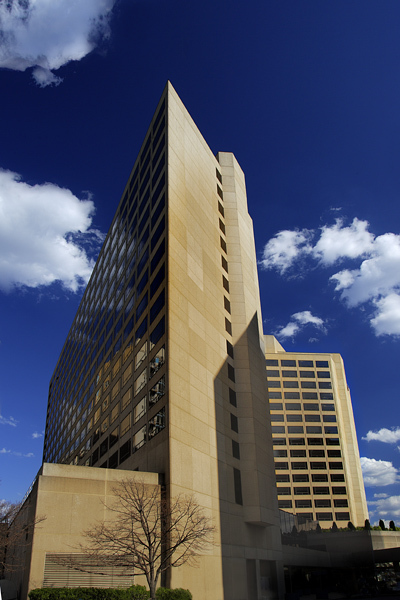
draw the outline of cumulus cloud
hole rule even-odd
[[[80,60],[94,49],[101,39],[109,38],[109,19],[116,0],[58,0],[53,2],[48,0],[10,0],[0,3],[0,67],[21,71],[33,67],[33,76],[38,86],[57,85],[63,80],[52,72],[69,62]]]
[[[386,518],[387,521],[392,519],[396,517],[400,517],[400,496],[388,496],[377,499],[379,500],[368,501],[369,510],[370,514],[377,518]],[[386,527],[388,524],[386,521]]]
[[[34,454],[30,452],[25,454],[20,452],[14,451],[12,451],[3,447],[4,448],[0,449],[0,455],[8,455],[25,458],[29,458],[34,457]]]
[[[400,439],[400,427],[391,429],[383,428],[376,432],[370,431],[367,432],[366,436],[361,439],[368,441],[379,441],[385,443],[393,444],[397,443]]]
[[[0,170],[0,290],[10,291],[14,288],[24,286],[35,288],[59,281],[69,290],[76,292],[80,286],[87,283],[95,262],[87,254],[96,253],[104,236],[98,231],[90,228],[94,211],[94,204],[90,199],[80,200],[69,191],[50,183],[31,185],[23,182],[18,174],[8,171]]]
[[[35,439],[37,439],[43,437],[43,434],[41,433],[35,432],[32,434],[32,438]]]
[[[1,415],[0,416],[0,425],[9,425],[15,427],[17,426],[17,422],[12,416],[8,418],[6,418]]]
[[[360,458],[365,487],[384,487],[398,482],[399,480],[398,470],[393,466],[392,462],[388,461],[378,460],[365,457]]]
[[[332,274],[329,279],[335,285],[335,291],[339,292],[341,300],[349,307],[361,306],[367,303],[370,308],[370,322],[377,336],[384,335],[400,336],[400,234],[388,233],[377,236],[370,232],[368,222],[356,218],[346,227],[342,219],[337,219],[333,225],[325,225],[317,231],[309,229],[279,232],[265,245],[260,265],[266,269],[276,269],[281,275],[290,274],[292,267],[297,266],[300,260],[307,258],[316,261],[319,266],[327,268],[351,260],[351,268],[344,268]]]
[[[296,335],[308,325],[312,325],[322,331],[325,331],[323,319],[315,316],[309,311],[303,311],[292,314],[291,318],[288,324],[282,327],[275,332],[276,337],[282,339],[294,337]]]
[[[313,255],[323,264],[330,265],[343,258],[356,258],[371,252],[374,236],[367,231],[369,225],[367,221],[362,221],[355,218],[350,226],[344,227],[342,219],[337,219],[334,225],[330,226],[326,225],[321,228],[320,236],[312,250]]]
[[[312,231],[305,229],[301,231],[297,230],[293,231],[285,230],[280,232],[265,245],[262,259],[260,263],[265,269],[274,268],[283,274],[292,266],[294,262],[302,256],[310,253],[312,249],[308,242],[312,235]]]

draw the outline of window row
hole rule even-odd
[[[289,483],[291,479],[295,483],[302,483],[310,481],[310,475],[307,473],[294,473],[290,475],[285,473],[276,473],[276,483]],[[311,481],[315,483],[319,483],[328,482],[328,474],[322,473],[312,473],[311,476]],[[330,481],[336,483],[345,481],[344,474],[340,473],[330,473],[329,475]]]
[[[325,457],[326,453],[328,457],[334,457],[336,458],[341,457],[341,451],[336,449],[332,450],[327,449],[327,454],[322,448],[317,450],[308,450],[308,456],[311,457]],[[290,451],[290,457],[307,457],[307,451],[304,449],[294,449]],[[274,457],[288,457],[288,451],[284,449],[274,449],[273,452]]]
[[[273,442],[274,446],[281,446],[285,445],[296,446],[302,446],[306,445],[306,439],[299,437],[289,438],[273,437]],[[324,441],[327,446],[339,446],[340,442],[338,438],[320,438],[307,438],[307,445],[312,446],[320,446],[324,445]]]
[[[328,468],[331,470],[343,470],[343,463],[338,461],[332,462],[327,463],[322,461],[310,461],[309,463],[305,461],[298,461],[290,463],[291,470],[305,470],[309,469],[314,470],[327,470]],[[275,461],[275,470],[288,470],[289,466],[288,462]]]
[[[314,503],[311,499],[305,499],[301,500],[295,500],[295,508],[312,508],[313,502],[315,508],[330,508],[332,505],[332,499],[326,499],[322,500],[314,499]],[[296,486],[293,490],[290,488],[278,488],[278,496],[303,495],[311,495],[310,488],[296,488]],[[333,506],[336,508],[348,508],[348,500],[344,498],[345,499],[333,499]]]
[[[327,422],[337,422],[336,414],[323,414],[321,415],[317,413],[294,414],[288,413],[283,414],[279,413],[272,413],[270,416],[271,422],[284,422],[285,420],[288,422]]]
[[[272,428],[272,433],[279,433],[284,434],[287,429],[287,434],[304,434],[304,426],[289,426],[285,427],[284,425],[275,426],[275,424]],[[322,426],[306,426],[305,428],[307,434],[322,434]],[[323,428],[325,434],[338,434],[338,428],[335,426],[326,426]]]
[[[266,359],[266,367],[273,366],[279,366],[279,363],[283,367],[296,367],[296,362],[297,362],[298,367],[308,368],[309,367],[326,368],[330,367],[328,361],[318,360],[315,361],[311,360],[299,360],[297,361],[293,359],[282,359],[279,361],[276,359]]]
[[[286,378],[315,379],[316,377],[319,379],[330,379],[331,376],[329,371],[308,371],[280,370],[282,371],[276,370],[266,369],[267,379],[272,378],[270,377],[277,378],[281,377]]]
[[[333,517],[333,512],[315,512],[315,519],[313,513],[302,513],[303,517],[307,516],[307,519],[311,520],[315,520],[323,522],[330,522],[334,520],[337,521],[350,521],[350,516],[349,512],[335,512]],[[289,509],[293,508],[291,500],[281,500],[277,502],[280,509]]]

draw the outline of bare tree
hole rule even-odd
[[[6,549],[7,541],[9,530],[9,526],[19,509],[18,505],[10,503],[4,500],[0,500],[0,578],[4,577],[4,573],[6,560]]]
[[[107,507],[113,514],[113,519],[96,525],[84,533],[88,543],[78,547],[82,556],[74,560],[73,554],[64,559],[57,558],[57,562],[78,570],[86,571],[85,564],[94,572],[93,565],[122,567],[123,575],[140,573],[145,575],[149,587],[151,600],[155,599],[156,586],[161,573],[172,567],[178,567],[184,564],[195,565],[197,556],[205,552],[213,543],[213,536],[215,529],[210,518],[206,516],[192,495],[179,495],[170,501],[160,495],[159,486],[152,486],[128,478],[112,489],[116,500],[113,504]]]
[[[33,530],[36,525],[45,520],[45,516],[36,517],[32,514],[31,507],[25,504],[20,503],[10,503],[4,500],[0,500],[0,578],[19,570],[23,567],[26,551],[31,544]]]

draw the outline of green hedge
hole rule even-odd
[[[88,588],[43,588],[32,590],[29,594],[30,600],[148,600],[150,596],[148,591],[144,586],[136,585],[126,589]],[[187,590],[181,588],[171,589],[159,587],[156,592],[156,596],[157,600],[192,600],[192,594]]]
[[[137,585],[126,589],[89,588],[43,588],[32,590],[29,594],[30,600],[147,600],[150,594],[144,586]]]
[[[159,587],[156,591],[156,600],[192,600],[192,595],[189,590],[184,589],[180,588],[171,589]]]

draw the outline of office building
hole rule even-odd
[[[195,600],[269,598],[282,595],[282,551],[269,418],[266,402],[265,354],[252,221],[248,213],[244,175],[233,154],[222,152],[214,156],[169,82],[162,96],[124,190],[109,231],[50,382],[43,462],[157,473],[171,498],[180,493],[195,493],[198,502],[213,519],[217,529],[213,550],[200,558],[199,570],[186,567],[170,570],[167,586],[190,588]]]
[[[265,336],[266,348],[266,364],[278,498],[279,508],[296,514],[304,520],[318,521],[322,528],[331,527],[335,521],[338,527],[346,527],[350,520],[354,526],[363,526],[368,515],[351,400],[342,358],[339,354],[315,354],[287,352],[273,336]]]

